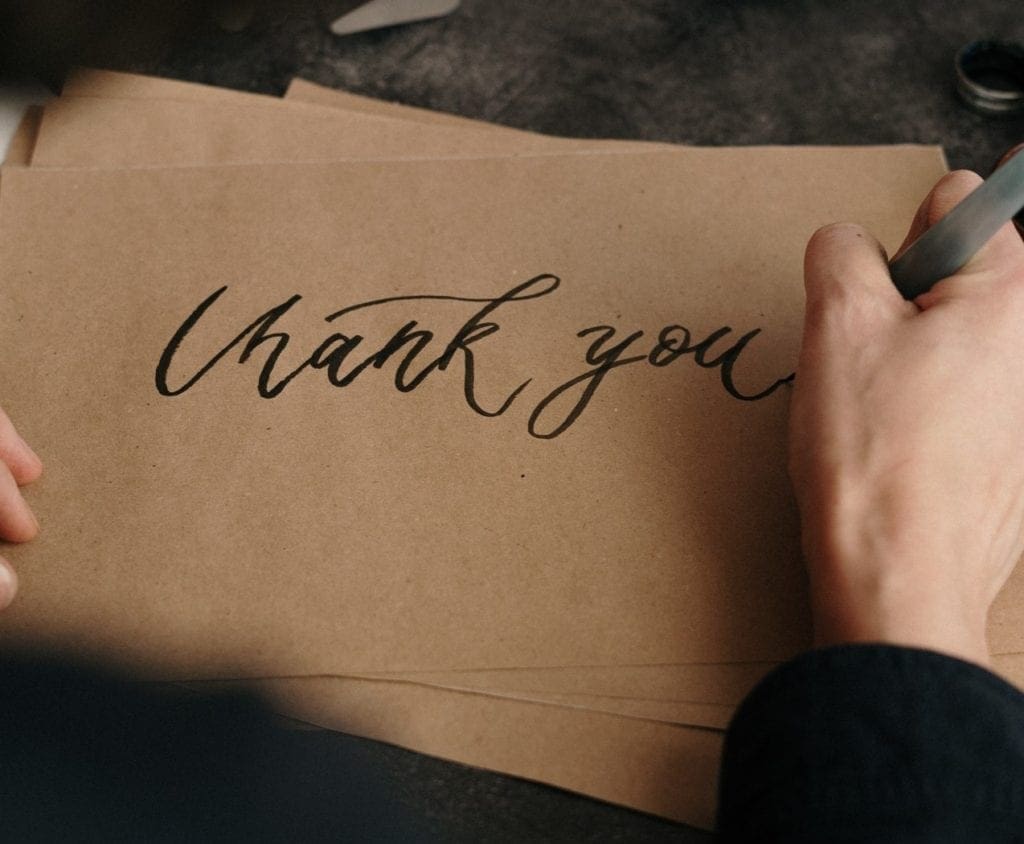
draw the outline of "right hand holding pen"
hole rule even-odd
[[[885,642],[944,651],[985,665],[989,659],[985,634],[989,608],[1024,549],[1024,243],[1009,223],[962,269],[910,303],[893,286],[882,247],[868,232],[855,225],[830,226],[817,232],[808,245],[805,264],[807,299],[803,341],[791,407],[790,466],[801,514],[804,550],[810,576],[816,640],[819,645],[861,641]],[[922,204],[905,243],[909,244],[982,181],[962,170],[942,179]]]

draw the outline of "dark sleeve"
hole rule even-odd
[[[721,777],[718,825],[722,841],[791,842],[1024,842],[1024,694],[977,665],[929,651],[878,645],[848,645],[808,652],[774,671],[743,701],[726,734]]]
[[[135,683],[110,670],[41,656],[1,653],[0,658],[0,841],[21,844],[143,842],[148,844],[302,842],[414,842],[438,839],[407,813],[374,761],[367,744],[336,733],[331,741],[318,740],[318,734],[285,728],[253,694],[244,692],[201,695],[172,686]]]

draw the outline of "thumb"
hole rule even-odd
[[[904,300],[895,287],[890,276],[884,249],[866,229],[855,224],[841,223],[827,226],[814,233],[806,248],[804,266],[806,299],[805,334],[819,328],[841,328],[858,334],[882,322],[892,322],[916,313],[916,307]]]

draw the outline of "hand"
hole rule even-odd
[[[42,471],[42,463],[38,457],[17,433],[6,414],[0,408],[0,539],[15,542],[24,542],[33,538],[38,531],[38,524],[22,495],[19,487],[37,479]],[[0,609],[4,608],[13,600],[17,586],[16,576],[7,561],[0,557]]]
[[[864,229],[841,223],[818,231],[808,244],[805,261],[806,315],[790,418],[790,470],[800,507],[804,552],[808,566],[817,645],[870,640],[934,649],[984,664],[989,660],[985,632],[989,607],[1024,549],[1024,245],[1011,224],[1007,224],[966,267],[911,303],[903,300],[891,282],[883,249]],[[938,220],[982,181],[975,174],[960,170],[942,179],[922,204],[902,249]]]

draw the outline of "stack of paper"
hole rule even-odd
[[[801,251],[814,228],[837,219],[859,220],[895,247],[920,199],[945,169],[936,147],[716,149],[557,139],[330,91],[296,80],[284,100],[130,75],[83,71],[21,134],[1,175],[0,214],[2,359],[0,401],[46,462],[47,476],[27,492],[44,528],[33,544],[5,549],[23,579],[19,600],[0,621],[5,643],[29,641],[113,660],[150,679],[258,682],[285,712],[310,721],[556,785],[705,827],[712,822],[721,734],[737,702],[764,673],[808,644],[808,621],[796,517],[785,473],[785,421],[802,317]],[[1024,582],[1018,575],[1001,596],[990,633],[1002,672],[1024,677]]]

